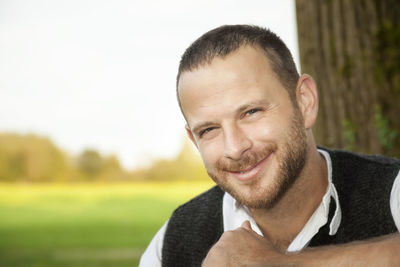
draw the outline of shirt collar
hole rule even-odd
[[[332,164],[330,156],[328,152],[320,149],[317,150],[324,156],[327,165],[328,177],[328,186],[327,191],[323,198],[324,208],[324,213],[326,218],[328,218],[329,212],[329,206],[331,197],[335,200],[336,208],[334,215],[330,223],[330,229],[329,234],[331,235],[335,235],[340,225],[341,221],[341,209],[338,194],[334,184],[333,185],[332,178]]]

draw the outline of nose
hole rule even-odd
[[[236,126],[231,126],[233,127],[225,128],[224,131],[224,156],[230,159],[235,160],[239,160],[243,155],[246,151],[250,149],[252,145],[252,141],[251,140],[248,136],[241,128]]]

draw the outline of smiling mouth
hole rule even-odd
[[[271,152],[264,158],[258,162],[254,165],[248,168],[243,170],[233,171],[228,171],[226,172],[230,173],[236,178],[241,181],[247,181],[252,179],[258,176],[263,169],[264,164],[266,163],[269,158],[273,153]]]

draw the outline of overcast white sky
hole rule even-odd
[[[98,0],[0,0],[0,132],[34,133],[48,136],[61,148],[73,154],[77,154],[86,148],[95,148],[104,155],[113,153],[119,157],[124,166],[130,168],[145,164],[154,158],[175,156],[181,146],[184,135],[184,123],[175,98],[175,77],[181,54],[200,35],[211,29],[224,24],[254,24],[267,27],[276,32],[286,43],[298,62],[298,55],[294,0],[224,0],[216,1],[152,0],[140,1],[116,0],[112,1]]]

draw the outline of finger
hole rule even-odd
[[[244,228],[249,231],[252,231],[251,225],[249,221],[247,220],[243,222],[241,226],[243,228]]]

